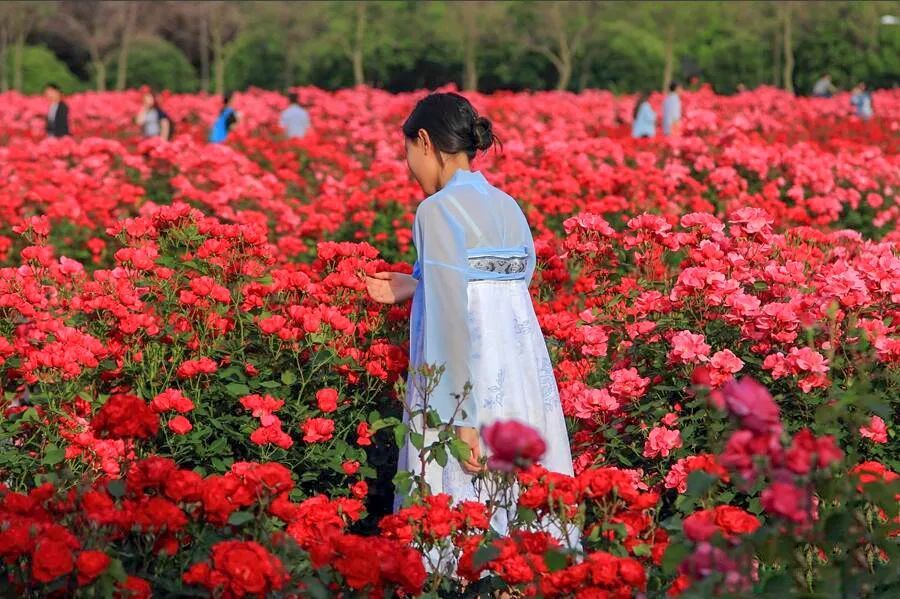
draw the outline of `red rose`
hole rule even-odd
[[[320,389],[316,394],[316,398],[319,408],[322,412],[329,413],[337,410],[338,392],[332,388]]]
[[[125,394],[116,394],[111,396],[95,415],[91,422],[91,427],[103,435],[113,438],[149,438],[157,435],[159,424],[158,417],[148,405],[141,399],[133,395]]]
[[[488,463],[488,468],[510,472],[517,467],[525,467],[540,459],[546,451],[546,444],[539,434],[534,428],[514,420],[504,422],[498,421],[482,429],[482,435],[491,453]]]
[[[68,545],[61,541],[49,539],[38,540],[32,559],[32,575],[35,580],[42,583],[48,583],[59,577],[70,573],[74,566],[72,551]]]
[[[717,525],[722,529],[726,536],[733,535],[739,535],[751,533],[760,527],[760,521],[753,515],[738,507],[727,505],[723,505],[715,507],[715,520]]]
[[[303,440],[308,443],[312,443],[328,441],[332,438],[335,427],[334,421],[326,418],[312,418],[303,423],[302,428],[304,435]]]
[[[371,431],[369,430],[369,426],[367,422],[363,421],[358,424],[356,431],[358,437],[356,442],[360,446],[369,446],[372,444],[371,439]]]
[[[105,572],[111,561],[108,555],[102,551],[92,550],[80,552],[76,560],[77,580],[80,587],[89,584]]]
[[[357,473],[360,467],[359,461],[347,461],[342,464],[342,469],[346,475],[351,476]]]
[[[368,492],[368,487],[366,481],[359,481],[351,486],[351,491],[353,495],[359,499],[363,499],[367,496]]]
[[[701,542],[706,541],[714,535],[719,529],[715,521],[715,515],[713,510],[701,510],[686,517],[683,522],[683,531],[688,538],[695,542]]]
[[[134,576],[128,576],[124,583],[120,583],[117,587],[117,591],[115,595],[115,599],[150,599],[152,595],[152,588],[147,580]]]
[[[186,418],[184,416],[178,415],[168,421],[168,427],[175,433],[179,435],[183,435],[191,431],[193,427],[190,421]]]

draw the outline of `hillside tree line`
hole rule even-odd
[[[253,86],[278,90],[295,85],[314,85],[329,89],[365,84],[397,92],[452,83],[471,91],[603,88],[621,92],[664,89],[671,80],[697,77],[725,94],[740,86],[773,85],[804,94],[826,70],[844,89],[863,79],[872,87],[893,87],[900,83],[900,26],[886,16],[900,16],[900,1],[870,2],[828,1],[688,2],[536,1],[437,1],[389,0],[358,2],[125,1],[73,0],[54,2],[0,2],[0,89],[34,93],[53,80],[67,91],[123,89],[144,85],[181,92],[238,90]]]

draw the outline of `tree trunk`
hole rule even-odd
[[[794,57],[792,43],[792,35],[791,6],[790,2],[783,2],[783,20],[784,66],[783,81],[785,90],[792,94],[794,93],[793,79]]]
[[[102,92],[106,91],[106,85],[107,69],[106,65],[102,59],[96,59],[94,62],[95,73],[97,80],[97,91]]]
[[[664,67],[662,83],[662,92],[666,94],[673,79],[675,54],[674,49],[674,26],[670,25],[667,29],[666,33],[664,49]]]
[[[121,41],[117,67],[116,90],[121,91],[125,89],[127,81],[128,57],[129,49],[137,15],[137,5],[133,2],[129,2],[125,9],[125,21],[121,36]]]
[[[8,66],[7,58],[8,52],[8,29],[5,23],[0,26],[0,92],[5,92],[9,91]]]
[[[366,17],[366,10],[367,6],[365,2],[357,2],[356,7],[356,23],[353,48],[352,53],[352,62],[355,85],[359,86],[365,84],[364,67],[364,49]]]
[[[476,42],[473,34],[466,33],[466,38],[464,52],[464,79],[463,86],[466,91],[477,91],[478,87],[478,74],[476,56]]]
[[[208,20],[205,15],[200,20],[199,44],[201,73],[201,89],[204,93],[208,93],[210,84],[209,59],[209,45],[210,47]]]
[[[571,80],[573,67],[572,62],[572,58],[567,52],[561,59],[558,65],[558,74],[559,76],[556,88],[557,91],[566,91],[568,88]]]
[[[481,7],[479,2],[464,2],[458,7],[461,12],[463,32],[464,56],[463,88],[467,91],[477,91],[479,75],[477,65],[477,46],[479,38],[478,19],[478,13]]]
[[[214,18],[211,23],[210,34],[212,50],[213,66],[214,90],[217,95],[223,95],[225,91],[225,71],[224,48],[222,25],[220,19]]]
[[[24,26],[17,32],[14,46],[13,61],[13,88],[19,91],[23,91],[23,57],[25,42],[25,33]]]

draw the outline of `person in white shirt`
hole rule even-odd
[[[676,82],[672,82],[669,88],[670,92],[666,97],[663,104],[663,118],[662,116],[663,131],[666,136],[677,135],[680,128],[680,124],[682,116],[682,109],[680,95],[682,88],[680,84]]]
[[[310,126],[310,119],[308,113],[299,105],[297,95],[292,92],[288,94],[290,106],[282,112],[280,118],[280,124],[287,138],[303,138]]]

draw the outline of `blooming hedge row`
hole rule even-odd
[[[534,228],[540,266],[533,289],[538,316],[551,348],[575,456],[576,477],[561,477],[526,463],[490,471],[487,483],[523,490],[511,535],[500,538],[487,529],[491,509],[431,495],[389,515],[399,401],[406,366],[406,307],[384,308],[367,300],[362,275],[390,268],[409,272],[411,219],[419,193],[406,174],[397,127],[416,97],[362,89],[332,93],[302,89],[316,129],[303,141],[280,141],[273,130],[283,98],[259,91],[237,97],[242,120],[226,146],[202,143],[216,100],[195,95],[166,98],[179,135],[172,143],[138,139],[130,124],[139,94],[84,94],[71,99],[74,138],[44,141],[39,134],[42,100],[4,93],[0,146],[0,362],[4,415],[0,428],[0,589],[19,596],[91,595],[331,596],[339,592],[443,596],[515,589],[531,595],[591,597],[796,591],[873,596],[896,589],[898,454],[895,425],[900,395],[900,206],[900,93],[877,92],[878,118],[865,124],[851,116],[844,100],[795,100],[768,89],[730,98],[688,93],[683,138],[633,142],[620,123],[632,106],[607,94],[504,94],[473,99],[496,123],[505,151],[480,158],[479,169],[521,202]],[[512,451],[519,434],[494,434],[495,454]],[[559,530],[581,530],[578,544]]]

